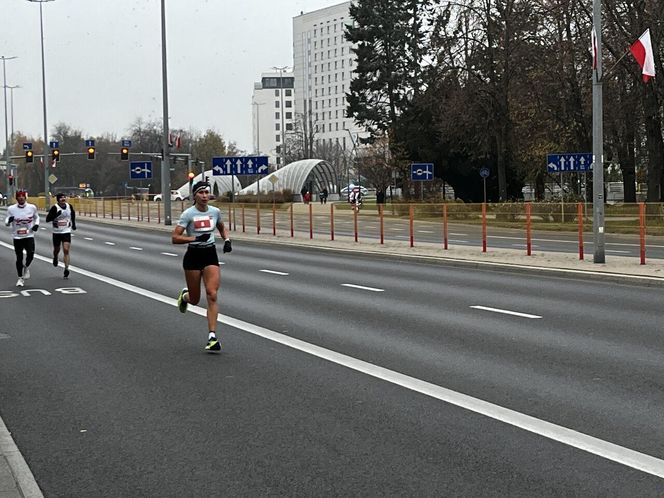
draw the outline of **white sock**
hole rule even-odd
[[[216,337],[216,336],[215,332],[211,331],[209,333],[209,339],[217,338]]]

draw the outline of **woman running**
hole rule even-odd
[[[210,351],[220,351],[221,347],[220,343],[216,336],[216,330],[218,310],[217,297],[220,281],[220,269],[215,244],[215,227],[224,240],[223,253],[231,252],[232,248],[227,229],[221,219],[221,214],[218,208],[208,205],[210,192],[210,185],[204,181],[199,181],[193,187],[194,205],[182,212],[179,220],[172,234],[172,244],[189,244],[183,259],[183,266],[187,286],[180,291],[178,298],[178,307],[181,313],[185,313],[189,303],[195,305],[199,302],[201,295],[200,285],[202,280],[205,287],[207,303],[207,316],[209,335],[205,350]]]

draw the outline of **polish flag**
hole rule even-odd
[[[182,144],[181,141],[181,136],[179,133],[175,138],[175,145],[176,149],[180,149]]]
[[[648,82],[650,78],[655,76],[654,56],[649,29],[647,29],[641,36],[629,49],[639,64],[642,68],[643,81]]]

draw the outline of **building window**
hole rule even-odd
[[[285,117],[287,119],[292,119],[292,112],[286,112]]]
[[[275,136],[275,142],[280,142],[281,140],[281,135],[279,134]]]
[[[280,123],[275,123],[275,131],[280,131]]]
[[[280,157],[276,157],[276,164],[279,165],[281,164],[281,159]],[[280,153],[279,151],[278,153]]]
[[[339,123],[337,122],[335,123],[336,131],[339,131]],[[338,138],[337,139],[338,141]]]
[[[280,118],[280,114],[279,112],[275,112],[275,119],[279,120]]]
[[[292,131],[293,129],[293,124],[291,123],[286,123],[286,131]]]
[[[288,108],[292,108],[292,102],[291,100],[287,100],[286,102],[285,100],[285,107]]]
[[[285,96],[289,97],[292,96],[292,90],[288,89],[286,90],[285,91]]]
[[[279,145],[280,146],[276,146],[276,152],[277,154],[281,154],[281,146]]]
[[[280,106],[279,104],[281,103],[277,100],[276,102],[275,100],[275,108],[279,108]]]
[[[279,89],[275,90],[274,95],[278,97],[279,95],[279,90],[277,90]]]

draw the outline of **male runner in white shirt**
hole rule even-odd
[[[24,287],[24,279],[30,278],[29,266],[33,260],[35,251],[35,244],[34,233],[39,230],[39,223],[40,219],[35,205],[27,202],[27,192],[20,190],[16,192],[16,203],[10,206],[7,210],[7,215],[5,219],[5,226],[12,226],[12,235],[16,258],[16,267],[18,278],[16,286],[20,287]],[[25,265],[23,262],[23,252],[26,252]]]
[[[53,266],[57,267],[59,254],[61,244],[63,249],[64,275],[65,280],[69,277],[69,266],[70,258],[69,253],[71,241],[71,231],[76,229],[75,209],[72,205],[66,202],[68,197],[63,193],[58,193],[56,197],[57,204],[52,206],[47,214],[46,222],[52,222],[53,226],[53,234],[52,238],[53,242]]]

